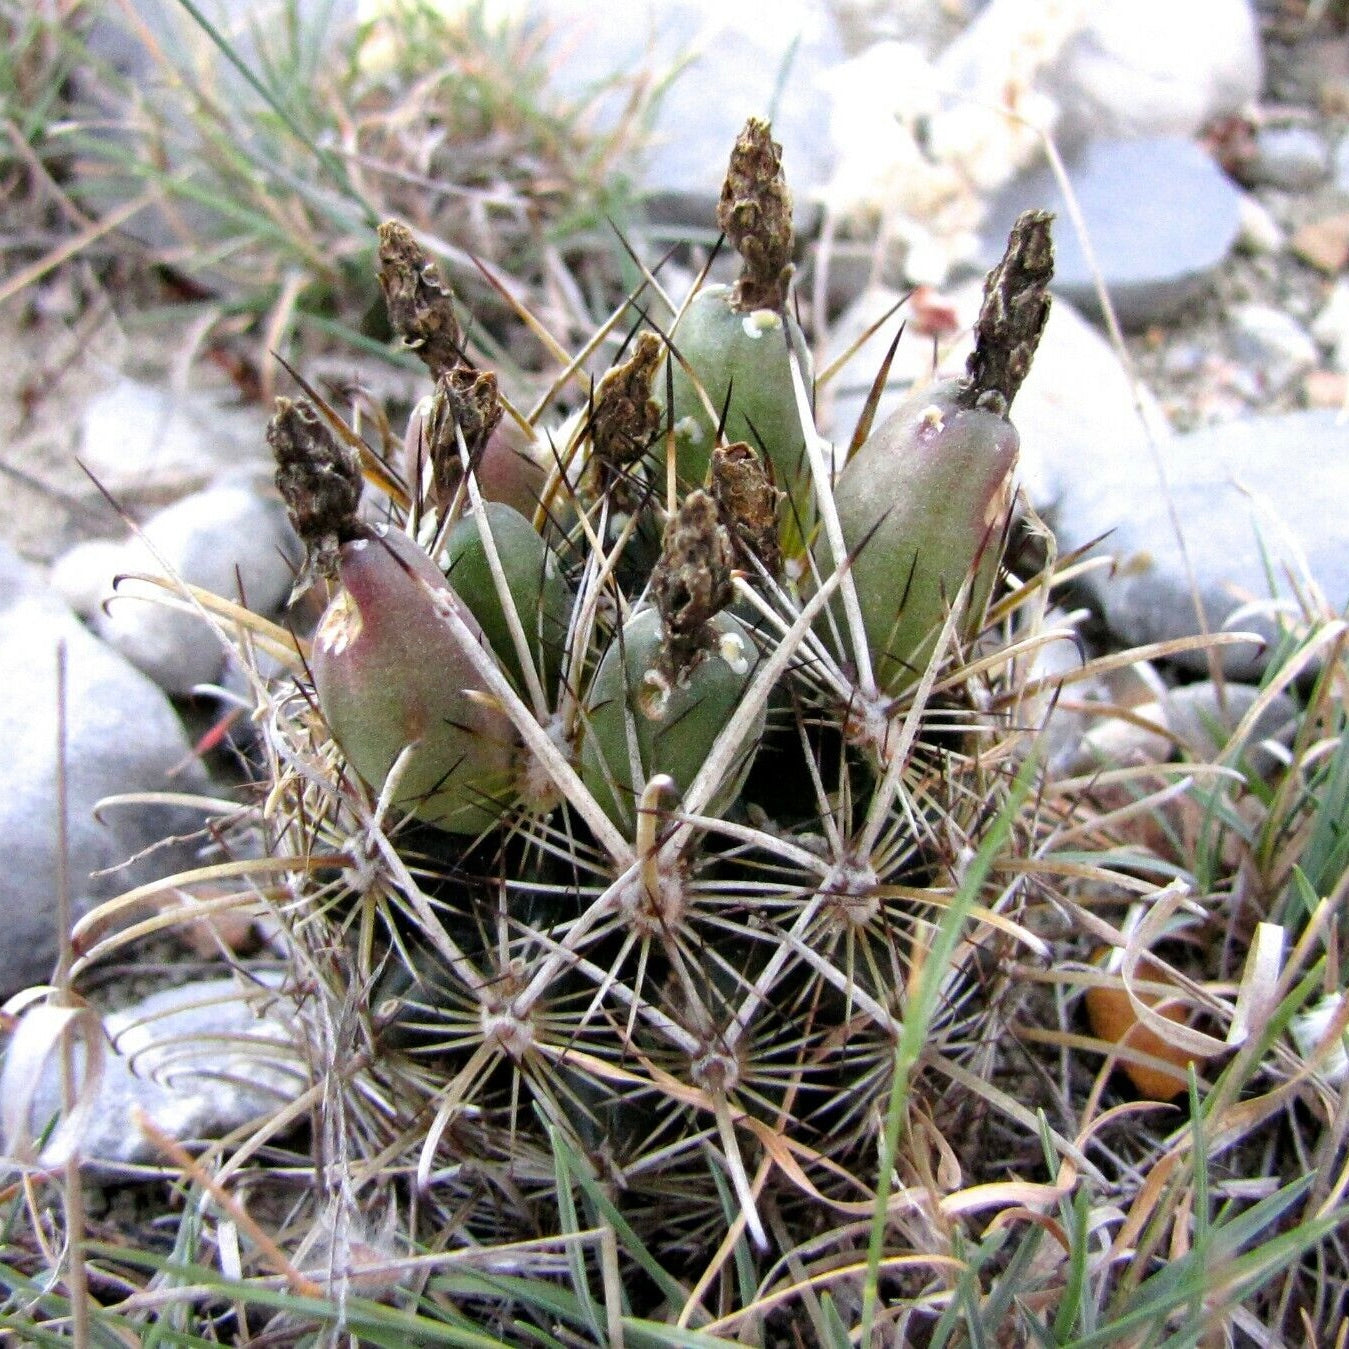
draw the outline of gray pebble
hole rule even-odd
[[[126,542],[118,568],[122,572],[173,576],[232,600],[244,599],[253,611],[272,616],[286,603],[302,553],[279,500],[264,498],[250,487],[223,485],[185,498],[146,521],[141,534]],[[94,612],[94,627],[101,636],[170,694],[184,695],[197,685],[216,681],[225,665],[226,646],[198,611],[173,608],[154,600],[155,588],[128,582],[118,587],[117,596]]]
[[[1325,304],[1313,322],[1311,330],[1313,336],[1330,354],[1334,368],[1343,372],[1349,372],[1349,281],[1341,278],[1335,284]]]
[[[1237,244],[1244,252],[1258,256],[1265,256],[1279,253],[1286,244],[1285,232],[1265,206],[1252,194],[1243,192],[1240,203],[1240,233]]]
[[[1349,133],[1341,136],[1336,146],[1333,159],[1334,186],[1339,193],[1345,196],[1349,196]]]
[[[1055,133],[1063,147],[1108,137],[1192,136],[1214,119],[1241,112],[1259,96],[1263,76],[1259,24],[1251,0],[1132,0],[1127,4],[1104,2],[1087,5],[1081,30],[1064,46],[1045,83],[1063,110]],[[1022,7],[1032,15],[1037,6]]]
[[[1091,142],[1067,167],[1097,264],[1121,324],[1135,328],[1172,318],[1203,289],[1237,240],[1241,227],[1241,194],[1205,151],[1192,142],[1178,137]],[[981,265],[989,269],[1000,259],[1010,227],[1022,210],[1041,207],[1056,212],[1054,289],[1091,315],[1099,314],[1094,276],[1056,179],[1046,167],[1015,180],[993,200],[981,237]]]
[[[1228,681],[1220,689],[1214,682],[1207,680],[1171,689],[1162,705],[1168,728],[1182,744],[1189,757],[1201,762],[1212,761],[1227,749],[1233,733],[1263,693],[1258,686]],[[1289,745],[1296,727],[1297,705],[1289,695],[1280,692],[1257,717],[1244,741],[1243,757],[1258,774],[1266,775],[1278,768],[1279,760],[1263,743],[1269,741]]]
[[[1202,370],[1207,359],[1207,353],[1203,347],[1195,343],[1181,341],[1167,348],[1162,359],[1162,368],[1165,374],[1173,378],[1188,378],[1196,375]]]
[[[1262,184],[1292,192],[1306,191],[1323,181],[1330,171],[1330,155],[1324,139],[1313,130],[1299,126],[1261,128],[1256,134],[1254,155],[1243,167],[1243,176],[1252,183]]]
[[[127,859],[171,836],[190,834],[202,826],[201,813],[162,806],[115,806],[96,819],[93,806],[105,796],[142,791],[211,792],[211,787],[168,701],[153,683],[93,636],[9,549],[0,544],[0,680],[8,693],[0,708],[0,742],[5,745],[6,790],[0,794],[0,836],[6,840],[4,874],[0,881],[0,998],[50,976],[56,958],[57,867],[56,776],[57,754],[56,651],[63,642],[67,653],[67,779],[71,899],[77,916],[102,899],[198,863],[197,842],[172,843],[123,868]]]
[[[1269,615],[1236,611],[1249,602],[1269,601],[1272,575],[1286,602],[1289,596],[1284,573],[1322,588],[1331,611],[1341,612],[1349,601],[1349,520],[1341,505],[1349,496],[1349,429],[1329,410],[1242,419],[1173,438],[1160,446],[1176,516],[1180,520],[1209,630],[1216,633],[1236,615],[1235,627],[1275,641],[1279,627]],[[1138,644],[1192,635],[1199,629],[1185,566],[1150,454],[1119,456],[1112,446],[1067,480],[1054,524],[1062,550],[1077,548],[1109,532],[1099,551],[1117,558],[1115,572],[1093,571],[1084,577],[1112,632],[1125,643]],[[1245,679],[1262,671],[1269,650],[1246,644],[1221,648],[1221,663],[1227,675]],[[1208,665],[1203,652],[1176,658],[1178,665],[1203,672]]]
[[[218,475],[249,463],[266,465],[265,418],[257,408],[237,406],[219,392],[191,390],[180,393],[123,376],[89,402],[82,415],[79,433],[79,458],[98,483],[117,500],[127,503],[163,502],[204,486]]]

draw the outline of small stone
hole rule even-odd
[[[1338,142],[1333,156],[1333,179],[1335,188],[1341,195],[1349,196],[1349,134],[1344,134]]]
[[[1241,194],[1199,145],[1177,138],[1093,141],[1066,167],[1098,266],[1120,322],[1133,329],[1172,318],[1201,291],[1236,242],[1241,228]],[[981,236],[981,266],[992,267],[1000,255],[1012,221],[1026,208],[1043,208],[1056,212],[1054,290],[1091,315],[1100,314],[1094,275],[1053,172],[1045,167],[1015,181],[992,201]]]
[[[92,619],[105,599],[110,595],[110,581],[124,568],[125,542],[106,539],[81,541],[57,559],[53,566],[50,581],[53,590],[83,619]]]
[[[1335,370],[1349,373],[1349,280],[1342,279],[1337,281],[1324,305],[1313,322],[1311,332],[1316,341],[1330,353]]]
[[[1303,382],[1304,395],[1309,408],[1320,409],[1330,408],[1349,409],[1349,374],[1336,371],[1317,370],[1308,373]]]
[[[1330,275],[1339,274],[1349,263],[1349,212],[1319,219],[1300,228],[1293,234],[1290,245],[1295,254],[1311,265]]]
[[[140,534],[126,543],[119,566],[121,573],[170,576],[272,616],[284,605],[303,555],[279,501],[263,497],[247,486],[224,485],[187,497],[149,519]],[[93,616],[95,631],[170,694],[185,695],[196,686],[216,681],[226,661],[226,648],[200,614],[156,602],[167,595],[158,587],[126,580]]]
[[[1041,632],[1060,630],[1066,635],[1038,647],[1024,676],[1025,686],[1045,681],[1045,687],[1020,705],[1017,715],[1020,724],[1039,728],[1035,743],[1051,778],[1061,776],[1076,754],[1087,724],[1087,713],[1079,706],[1088,699],[1099,700],[1105,691],[1093,680],[1072,678],[1081,670],[1084,660],[1083,649],[1076,640],[1071,615],[1052,607],[1044,616]]]
[[[1289,126],[1285,127],[1263,127],[1256,133],[1253,155],[1244,163],[1244,175],[1249,182],[1266,185],[1292,192],[1304,192],[1324,181],[1330,170],[1330,154],[1324,139],[1308,127]]]
[[[1172,378],[1190,378],[1196,376],[1202,372],[1208,359],[1208,354],[1202,346],[1192,342],[1182,342],[1169,347],[1165,352],[1162,359],[1162,368],[1165,374]]]
[[[1286,244],[1285,232],[1264,205],[1251,193],[1243,193],[1240,200],[1240,232],[1237,244],[1245,252],[1257,255],[1277,254]]]
[[[57,863],[56,780],[57,760],[56,650],[63,642],[67,655],[67,732],[65,762],[68,797],[68,865],[73,913],[79,917],[100,900],[197,864],[201,842],[191,837],[204,821],[200,812],[162,806],[118,805],[95,818],[95,803],[114,794],[169,791],[212,795],[212,788],[165,696],[153,683],[95,637],[13,552],[0,544],[0,678],[7,695],[0,707],[0,741],[5,747],[5,790],[0,793],[0,836],[6,840],[4,878],[0,883],[0,998],[50,976],[56,959]],[[163,846],[127,867],[124,862],[175,835],[186,841]]]
[[[1221,687],[1207,680],[1169,690],[1162,706],[1166,723],[1188,757],[1200,762],[1211,762],[1226,751],[1235,731],[1263,693],[1258,686],[1226,681]],[[1241,753],[1254,771],[1265,777],[1277,769],[1280,760],[1263,742],[1273,741],[1284,746],[1291,744],[1297,723],[1298,705],[1284,692],[1272,698],[1247,733]]]
[[[1319,354],[1315,342],[1296,320],[1282,311],[1265,305],[1245,304],[1234,308],[1231,315],[1235,355],[1256,369],[1267,392],[1274,394],[1282,392],[1318,363]]]
[[[311,1079],[302,1024],[294,1003],[278,990],[280,979],[265,974],[186,984],[150,995],[138,1004],[104,1018],[109,1042],[100,1094],[80,1153],[87,1162],[115,1166],[163,1162],[155,1144],[136,1128],[131,1112],[139,1107],[168,1136],[180,1143],[216,1139],[250,1122],[271,1116],[306,1089]],[[33,1120],[42,1122],[59,1112],[61,1097],[60,1059],[54,1055],[47,1062],[33,1103]]]
[[[1309,79],[1304,78],[1303,87],[1309,84],[1314,87],[1317,109],[1327,117],[1342,117],[1349,113],[1349,46],[1342,35],[1323,29],[1320,36],[1304,34],[1297,47],[1298,65]]]
[[[1075,755],[1066,766],[1073,773],[1080,774],[1096,768],[1112,768],[1168,762],[1174,746],[1164,728],[1164,720],[1159,703],[1149,703],[1132,710],[1147,725],[1115,716],[1102,718],[1083,735]]]
[[[843,58],[842,42],[828,8],[805,0],[783,0],[766,24],[762,6],[743,0],[641,0],[529,0],[522,6],[526,19],[539,22],[557,89],[566,96],[586,98],[587,123],[602,130],[630,117],[625,86],[597,98],[596,91],[637,70],[672,73],[660,96],[638,180],[652,220],[704,229],[715,238],[715,207],[730,150],[747,117],[772,115],[772,136],[784,146],[784,166],[797,208],[797,228],[806,227],[815,217],[809,194],[827,179],[837,153],[829,138],[827,101],[818,83],[822,74]]]

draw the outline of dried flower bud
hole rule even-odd
[[[734,561],[730,538],[719,520],[716,504],[705,491],[692,491],[666,527],[661,558],[652,573],[651,590],[665,629],[670,677],[677,679],[687,666],[698,658],[712,639],[707,625],[732,599],[731,571]]]
[[[436,265],[407,227],[393,220],[379,226],[379,278],[392,328],[408,348],[417,354],[435,377],[463,362],[463,335],[454,313],[453,292],[441,281]]]
[[[495,374],[460,365],[442,374],[438,379],[425,424],[425,449],[433,469],[433,498],[443,508],[451,501],[462,477],[462,463],[455,427],[461,431],[470,462],[476,467],[491,435],[501,421],[503,412]]]
[[[734,542],[741,550],[757,558],[772,576],[780,574],[782,561],[778,537],[778,508],[785,495],[773,486],[760,458],[748,444],[738,443],[714,449],[711,468],[711,491]]]
[[[1051,301],[1048,289],[1053,273],[1052,214],[1042,211],[1025,211],[1014,223],[1003,258],[986,278],[983,301],[975,329],[976,345],[967,363],[967,376],[977,405],[1005,417],[1028,372],[1046,324]]]
[[[794,240],[791,197],[781,167],[781,146],[772,140],[768,122],[750,117],[740,135],[731,155],[718,206],[717,221],[743,259],[743,269],[734,289],[733,307],[742,313],[760,309],[780,310],[784,306],[791,274]]]
[[[355,537],[359,529],[357,512],[363,484],[357,452],[339,441],[309,402],[279,397],[265,435],[278,463],[275,479],[293,526],[306,547],[306,564],[295,589],[301,590],[315,574],[330,578],[336,571],[338,546]]]
[[[661,409],[652,398],[652,383],[661,362],[664,348],[661,339],[655,333],[643,332],[638,337],[628,358],[608,371],[596,387],[591,423],[591,435],[594,459],[610,481],[623,470],[641,459],[659,433],[661,426]]]

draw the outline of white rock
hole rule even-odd
[[[1109,768],[1164,763],[1170,758],[1173,746],[1164,728],[1164,721],[1160,704],[1150,703],[1134,709],[1134,714],[1146,724],[1113,716],[1102,718],[1086,732],[1070,765],[1073,772],[1079,774],[1098,768]]]
[[[988,270],[1000,260],[1015,219],[1026,209],[1048,209],[1056,215],[1054,289],[1087,313],[1099,313],[1098,280],[1104,285],[1121,326],[1137,329],[1174,320],[1210,282],[1240,235],[1240,193],[1201,145],[1186,137],[1137,137],[1091,140],[1063,160],[1075,201],[1071,209],[1056,174],[1047,164],[1022,175],[991,199],[981,237],[980,270]],[[1080,214],[1089,248],[1077,229],[1075,212]]]
[[[1259,255],[1279,252],[1287,242],[1285,232],[1265,206],[1254,196],[1248,193],[1242,193],[1239,203],[1240,221],[1237,245],[1246,252]]]
[[[1133,0],[995,0],[932,62],[918,43],[880,42],[825,78],[832,100],[831,133],[838,150],[838,166],[821,195],[831,210],[847,222],[881,223],[898,252],[906,253],[905,274],[913,281],[940,284],[953,266],[975,259],[985,197],[1044,159],[1043,134],[1052,133],[1065,153],[1097,139],[1143,136],[1189,138],[1210,119],[1242,109],[1260,90],[1262,56],[1249,0]]]
[[[1349,280],[1341,278],[1335,284],[1328,299],[1312,324],[1311,332],[1316,341],[1329,351],[1335,369],[1349,373]]]
[[[1174,749],[1163,709],[1167,690],[1159,674],[1148,662],[1141,662],[1118,668],[1099,676],[1083,690],[1080,716],[1088,728],[1076,745],[1062,746],[1055,763],[1060,775],[1090,773],[1102,768],[1167,762]],[[1099,704],[1101,711],[1092,711],[1092,703]]]
[[[1289,1032],[1301,1057],[1310,1060],[1342,1011],[1344,994],[1337,992],[1325,996],[1310,1008],[1292,1017],[1289,1024]],[[1343,1035],[1325,1047],[1316,1066],[1320,1077],[1332,1086],[1340,1086],[1349,1074],[1349,1055],[1345,1051]]]
[[[1066,43],[1045,83],[1062,110],[1058,133],[1064,143],[1097,137],[1193,135],[1212,119],[1243,111],[1259,96],[1263,75],[1259,30],[1253,5],[1247,0],[1135,0],[1087,0],[1081,29]],[[1021,0],[1033,10],[1039,8],[1035,0]]]
[[[224,485],[188,497],[152,517],[137,536],[126,543],[119,567],[120,571],[172,577],[236,601],[242,598],[256,612],[273,615],[286,601],[301,553],[280,501],[265,499],[248,487]],[[215,681],[223,670],[226,647],[197,610],[184,611],[159,602],[165,592],[154,586],[125,581],[113,599],[94,614],[94,629],[108,642],[171,694],[187,694],[194,686]]]
[[[256,409],[236,407],[219,394],[193,390],[181,394],[125,377],[90,401],[80,422],[79,458],[102,487],[118,499],[155,501],[180,496],[245,463],[266,463],[265,419]]]
[[[643,70],[668,81],[661,94],[643,158],[634,174],[653,218],[715,232],[715,204],[734,139],[749,115],[772,116],[774,138],[783,145],[784,165],[797,197],[799,223],[813,192],[832,172],[835,153],[828,135],[828,104],[818,80],[843,57],[842,43],[829,8],[812,0],[778,0],[770,10],[756,0],[520,0],[517,9],[538,26],[556,88],[570,98],[587,98],[586,123],[603,128],[630,118],[627,87],[597,100],[595,92]]]
[[[111,594],[111,580],[123,570],[126,551],[124,542],[105,539],[94,539],[78,543],[55,561],[50,578],[51,587],[82,619],[92,619],[101,605]]]
[[[1263,127],[1256,134],[1254,155],[1243,167],[1243,177],[1252,182],[1267,184],[1288,192],[1305,192],[1321,182],[1331,170],[1331,156],[1326,142],[1316,131],[1304,126]]]
[[[88,1162],[124,1165],[162,1162],[156,1145],[136,1128],[131,1112],[140,1108],[160,1130],[179,1142],[215,1139],[254,1120],[265,1118],[296,1098],[311,1080],[300,1017],[291,999],[270,989],[281,981],[265,974],[250,980],[225,978],[166,989],[104,1019],[109,1042],[99,1098],[80,1152]],[[49,1059],[34,1099],[33,1120],[48,1119],[59,1110],[61,1097],[59,1059]]]
[[[1244,418],[1175,437],[1158,446],[1168,482],[1164,497],[1152,454],[1108,452],[1082,461],[1076,474],[1064,480],[1065,493],[1054,522],[1061,548],[1074,549],[1106,536],[1096,550],[1118,560],[1114,571],[1094,570],[1083,576],[1083,587],[1093,594],[1113,634],[1125,643],[1140,644],[1194,635],[1199,629],[1191,576],[1211,633],[1227,628],[1258,634],[1268,644],[1223,646],[1219,658],[1227,675],[1242,679],[1259,674],[1280,635],[1270,589],[1281,612],[1298,612],[1287,576],[1301,593],[1337,614],[1349,603],[1349,536],[1342,504],[1349,496],[1349,430],[1331,410]],[[1177,665],[1207,673],[1207,658],[1202,651],[1174,658]],[[1172,510],[1184,533],[1185,553],[1175,539]]]

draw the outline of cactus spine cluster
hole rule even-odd
[[[270,430],[282,492],[330,599],[309,653],[313,682],[281,699],[272,719],[279,762],[311,765],[279,781],[276,794],[329,850],[332,872],[315,871],[300,937],[333,964],[327,993],[361,1024],[382,1146],[415,1152],[422,1190],[484,1232],[547,1225],[550,1136],[568,1139],[642,1236],[664,1250],[694,1249],[732,1194],[757,1244],[771,1240],[760,1209],[768,1192],[776,1214],[863,1200],[898,1041],[938,923],[1007,778],[995,756],[978,753],[973,698],[924,707],[923,673],[951,667],[980,631],[1008,528],[1017,437],[1006,415],[1045,322],[1050,261],[1047,217],[1024,216],[988,289],[967,378],[921,391],[841,464],[813,425],[811,364],[791,306],[791,203],[766,123],[750,121],[732,155],[718,219],[744,262],[736,284],[698,288],[665,332],[634,307],[630,340],[573,411],[546,409],[527,427],[467,352],[453,297],[409,230],[391,223],[380,229],[380,272],[393,328],[435,381],[409,425],[401,474],[308,404],[281,400]],[[941,990],[951,1060],[975,1044],[1006,920],[964,934]],[[988,913],[1016,909],[1018,885],[1001,880],[979,895]]]

